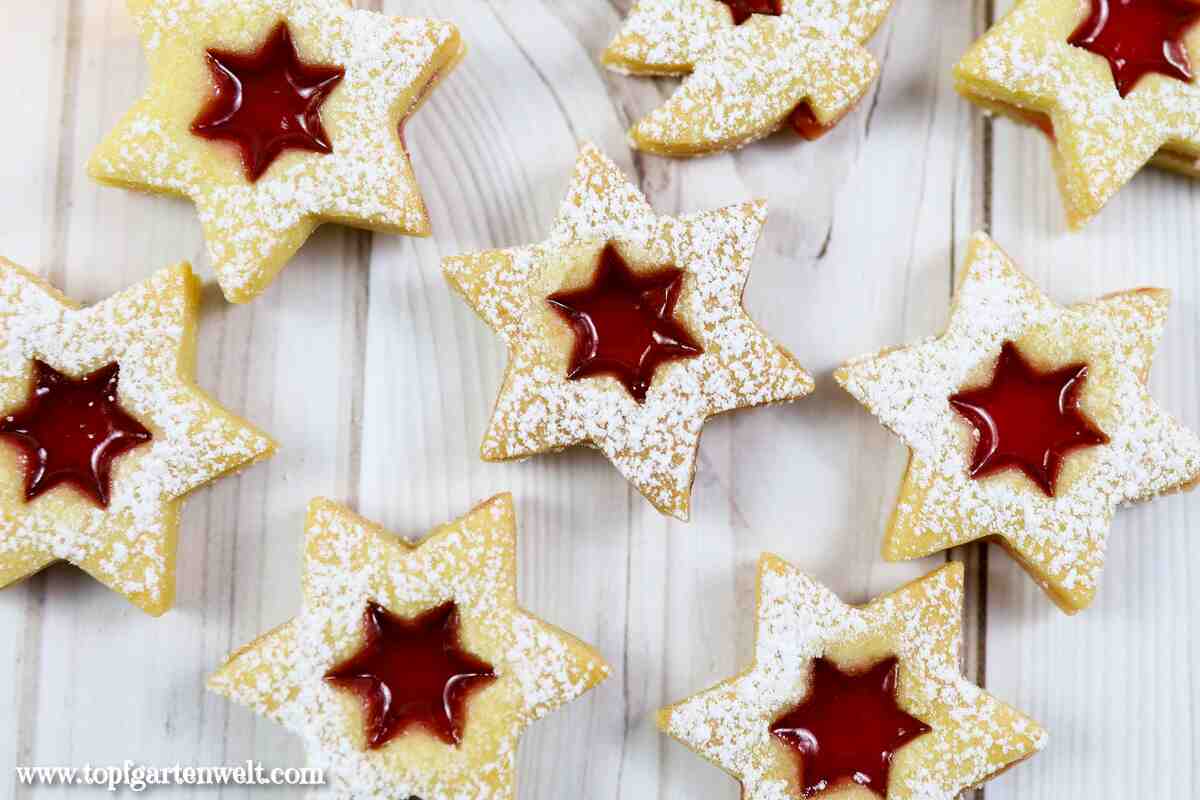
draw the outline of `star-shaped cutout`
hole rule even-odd
[[[422,727],[448,745],[461,744],[466,717],[467,702],[471,694],[494,681],[496,677],[493,667],[462,648],[457,607],[453,600],[409,619],[399,617],[373,601],[367,603],[363,618],[363,645],[354,655],[325,674],[325,681],[359,695],[364,708],[368,746],[376,750],[411,728]]]
[[[345,0],[138,0],[130,5],[151,70],[150,88],[93,153],[87,169],[94,178],[110,185],[189,197],[197,208],[218,282],[229,301],[245,303],[260,293],[321,223],[330,221],[387,233],[426,236],[430,225],[403,139],[404,122],[463,55],[464,46],[453,24],[429,19],[391,17],[354,7]],[[204,137],[219,134],[243,141],[242,148]],[[236,98],[242,102],[229,116],[219,112]],[[276,57],[286,62],[281,77]],[[240,80],[242,94],[231,91]],[[277,136],[261,134],[275,128]]]
[[[636,148],[663,155],[692,156],[736,148],[766,136],[789,123],[805,138],[817,138],[843,118],[866,92],[878,72],[878,64],[862,45],[874,34],[890,8],[891,0],[840,0],[822,5],[799,0],[725,2],[721,0],[639,0],[603,56],[604,65],[618,72],[639,75],[688,75],[670,99],[632,127],[629,138]]]
[[[1200,18],[1200,6],[1192,0],[1091,0],[1090,14],[1068,40],[1070,44],[1080,47],[1103,57],[1108,61],[1120,95],[1125,97],[1144,75],[1153,71],[1178,80],[1191,81],[1193,77],[1183,38],[1188,31]]]
[[[204,138],[232,142],[240,149],[247,180],[257,181],[286,149],[297,149],[330,154],[332,147],[320,118],[321,107],[346,74],[341,67],[304,64],[297,52],[286,23],[280,23],[257,52],[250,54],[209,49],[207,56],[216,90],[209,104],[192,123],[191,131]]]
[[[152,433],[120,407],[118,400],[119,364],[114,362],[76,380],[35,359],[33,363],[33,384],[26,404],[0,419],[0,437],[15,444],[22,451],[25,462],[25,499],[31,501],[58,485],[66,483],[75,486],[102,508],[108,506],[113,460],[152,439]]]
[[[575,340],[567,376],[573,380],[608,374],[615,376],[639,403],[643,402],[657,368],[668,361],[699,355],[703,350],[674,316],[685,273],[671,266],[642,275],[633,273],[615,246],[610,243],[602,249],[591,285],[584,288],[550,295],[547,302],[571,325]]]
[[[814,659],[807,695],[800,705],[786,713],[771,726],[771,733],[799,753],[801,793],[807,798],[845,781],[864,786],[880,796],[886,796],[892,762],[897,752],[908,743],[930,731],[930,727],[901,708],[897,702],[899,662],[893,655],[863,671],[844,671],[826,657]]]
[[[163,614],[174,603],[176,542],[183,498],[198,486],[272,454],[276,445],[267,437],[214,402],[194,384],[194,343],[200,287],[187,264],[166,270],[95,305],[83,309],[32,274],[0,258],[0,337],[7,345],[0,353],[0,417],[7,432],[0,437],[19,446],[0,446],[0,539],[6,543],[0,558],[0,587],[16,582],[61,559],[77,565],[151,615]]]
[[[884,557],[890,560],[915,558],[978,539],[998,538],[1065,611],[1073,614],[1092,603],[1103,564],[1106,540],[1115,510],[1123,504],[1193,486],[1200,477],[1200,440],[1157,406],[1145,387],[1154,350],[1165,324],[1168,296],[1161,290],[1143,289],[1110,295],[1093,302],[1067,307],[1055,305],[1022,274],[993,241],[979,233],[972,240],[946,332],[938,338],[852,360],[835,373],[835,379],[910,447],[910,461],[885,538]],[[1073,399],[1080,413],[1109,441],[1074,451],[1062,464],[1051,497],[1020,470],[1008,470],[982,478],[972,477],[976,428],[946,400],[966,388],[988,384],[1005,342],[1012,342],[1039,372],[1052,373],[1069,365],[1087,365],[1087,376]]]
[[[1066,454],[1078,448],[1107,444],[1108,438],[1079,410],[1079,398],[1088,370],[1087,364],[1074,364],[1043,374],[1027,362],[1013,342],[1004,342],[990,384],[953,395],[949,399],[953,408],[974,426],[977,438],[970,469],[971,477],[980,478],[1015,467],[1025,473],[1047,496],[1054,496],[1057,479]]]
[[[208,682],[211,689],[272,718],[302,738],[312,766],[324,768],[334,794],[341,798],[515,797],[517,744],[525,727],[601,683],[610,670],[597,653],[577,639],[517,607],[516,526],[511,496],[502,494],[478,506],[462,518],[438,527],[415,546],[329,500],[313,500],[308,509],[302,605],[298,616],[233,653]],[[427,727],[413,728],[372,748],[368,719],[359,700],[324,677],[364,649],[363,612],[372,602],[409,621],[444,611],[453,602],[458,622],[455,638],[463,649],[494,672],[495,679],[472,690],[458,743],[450,745]]]
[[[766,800],[820,796],[858,781],[880,797],[948,800],[1036,753],[1045,745],[1045,733],[1035,722],[963,679],[960,666],[963,567],[954,563],[862,607],[846,605],[827,589],[776,556],[764,555],[759,563],[754,664],[744,672],[659,712],[659,728],[741,781],[744,800]],[[875,686],[868,701],[847,693],[846,673],[865,675]],[[882,751],[867,752],[877,726],[883,733],[882,746],[896,749],[886,769],[881,763]],[[895,672],[893,709],[880,693],[886,667]],[[787,741],[793,736],[805,742],[799,752]],[[883,772],[879,783],[856,780]],[[818,709],[819,704],[839,700],[838,708]],[[844,776],[843,759],[855,773]],[[807,750],[821,743],[816,758]],[[904,728],[882,731],[890,723]]]
[[[573,183],[548,239],[539,244],[449,258],[442,265],[450,283],[507,344],[509,359],[505,379],[481,450],[485,461],[518,459],[579,444],[594,444],[663,513],[687,519],[701,428],[709,416],[740,408],[797,399],[811,393],[813,381],[787,352],[769,339],[750,319],[740,301],[765,215],[765,204],[756,202],[676,218],[657,216],[636,187],[594,147],[586,145],[577,163]],[[573,381],[569,374],[574,340],[572,328],[546,300],[554,294],[589,284],[606,243],[612,243],[637,273],[654,274],[664,264],[685,272],[673,316],[703,353],[657,365],[641,402],[615,378],[601,375]]]
[[[1093,3],[1076,0],[1020,0],[1017,6],[970,48],[955,69],[956,88],[965,96],[985,108],[1052,132],[1055,166],[1070,225],[1077,228],[1088,221],[1148,162],[1196,176],[1195,153],[1200,150],[1200,85],[1170,74],[1172,61],[1178,67],[1189,63],[1185,39],[1177,49],[1169,44],[1188,26],[1181,20],[1156,34],[1142,33],[1139,21],[1151,6],[1197,9],[1185,0],[1094,0],[1108,16],[1101,19]],[[1158,50],[1158,59],[1145,60],[1150,50]],[[1169,66],[1145,71],[1150,63]]]

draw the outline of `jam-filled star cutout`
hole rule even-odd
[[[1081,448],[1106,444],[1110,441],[1079,409],[1079,398],[1088,370],[1087,364],[1073,364],[1045,373],[1040,372],[1024,358],[1014,342],[1006,341],[1002,346],[991,380],[987,385],[952,395],[948,401],[974,428],[977,438],[969,470],[972,477],[980,478],[1014,468],[1024,473],[1048,496],[1053,496],[1063,460],[1069,452]]]
[[[687,519],[701,431],[707,418],[726,411],[798,399],[810,393],[814,382],[793,357],[753,323],[742,304],[742,294],[767,211],[760,201],[679,217],[658,216],[633,184],[593,146],[585,145],[577,162],[574,179],[548,238],[539,244],[445,258],[442,268],[450,284],[508,345],[508,366],[480,452],[485,461],[515,460],[589,443],[602,451],[628,480],[662,513]],[[603,300],[586,289],[572,292],[585,268],[599,265]],[[579,337],[564,320],[564,299],[576,315]],[[616,258],[627,258],[639,268],[624,274]],[[618,381],[594,372],[617,373]]]
[[[111,186],[186,197],[195,204],[219,286],[230,302],[246,302],[261,294],[319,225],[329,222],[398,235],[428,236],[430,223],[403,136],[403,125],[463,56],[465,48],[456,26],[439,20],[390,16],[356,7],[345,0],[128,0],[151,72],[149,88],[94,151],[87,167],[92,178]]]
[[[910,448],[910,459],[885,536],[882,555],[889,560],[913,559],[980,539],[999,541],[1064,610],[1072,614],[1090,605],[1097,590],[1113,516],[1121,505],[1196,486],[1200,476],[1200,439],[1156,405],[1145,384],[1165,324],[1169,294],[1159,289],[1138,289],[1067,307],[1056,305],[1024,275],[990,238],[981,233],[972,238],[946,332],[937,338],[853,359],[835,372],[835,379]],[[981,479],[971,473],[1011,465],[1027,473]],[[982,433],[973,448],[966,434],[973,414]],[[1043,375],[1030,364],[1052,366]]]
[[[671,267],[640,274],[632,271],[615,246],[610,242],[602,250],[591,284],[585,288],[549,295],[548,302],[571,327],[575,340],[567,376],[574,380],[600,375],[611,375],[621,382],[637,402],[643,403],[657,368],[666,362],[701,354],[703,349],[674,316],[685,275],[684,271]]]
[[[744,800],[841,796],[844,790],[861,787],[886,800],[912,799],[914,786],[923,800],[950,800],[1038,752],[1047,738],[1038,724],[966,680],[961,673],[963,566],[954,563],[862,606],[850,606],[787,562],[768,554],[759,561],[756,605],[754,662],[747,670],[658,712],[658,727],[740,781]]]
[[[1192,65],[1197,57],[1188,34],[1200,18],[1200,4],[1187,0],[1018,0],[1015,7],[969,48],[954,70],[956,90],[980,106],[1051,134],[1048,140],[1057,152],[1053,162],[1070,227],[1079,227],[1089,221],[1144,165],[1153,164],[1194,178],[1200,176],[1195,154],[1200,151],[1200,87],[1193,79]]]
[[[16,445],[25,457],[25,499],[30,501],[61,484],[70,484],[82,492],[101,508],[108,507],[113,459],[151,440],[152,433],[123,409],[118,402],[119,365],[115,362],[79,379],[73,379],[35,358],[33,365],[33,382],[29,398],[24,406],[0,418],[0,437]]]
[[[12,584],[59,560],[75,564],[149,614],[160,615],[173,606],[177,547],[182,505],[187,495],[204,484],[274,453],[272,440],[225,409],[195,385],[194,345],[200,284],[186,264],[172,267],[93,306],[81,308],[36,276],[0,258],[0,339],[7,343],[0,354],[0,476],[0,587]]]
[[[234,652],[208,682],[210,689],[273,719],[300,736],[314,764],[324,767],[329,782],[354,798],[515,798],[516,752],[522,732],[534,722],[605,680],[610,670],[593,648],[517,606],[516,520],[510,495],[496,496],[455,521],[437,527],[415,545],[331,501],[316,499],[308,506],[302,605],[299,615]],[[377,728],[347,690],[370,694],[390,705]],[[420,725],[430,736],[413,735],[412,725]]]
[[[1200,19],[1200,5],[1193,0],[1091,0],[1090,14],[1068,39],[1069,43],[1107,59],[1120,96],[1125,97],[1145,74],[1155,72],[1182,81],[1191,81],[1193,76],[1183,37]]]
[[[232,142],[239,149],[248,181],[257,181],[286,149],[296,149],[328,154],[333,149],[321,121],[320,108],[345,76],[343,67],[306,64],[300,59],[286,23],[280,23],[257,52],[250,54],[212,49],[206,51],[215,89],[212,99],[191,125],[191,131],[202,138]]]
[[[865,787],[882,797],[886,794],[891,766],[895,753],[918,737],[930,732],[930,727],[901,708],[896,699],[899,663],[895,657],[890,657],[864,671],[845,672],[827,658],[814,659],[807,698],[773,723],[770,732],[798,754],[801,794],[809,798],[842,782],[851,782]]]
[[[758,14],[774,16],[778,16],[783,13],[782,0],[719,0],[729,8],[735,25],[741,25],[750,19],[752,15]]]
[[[815,139],[834,127],[862,98],[878,73],[878,64],[864,46],[889,12],[891,0],[848,0],[836,3],[782,2],[778,0],[639,0],[602,56],[603,63],[612,70],[633,75],[687,75],[672,97],[630,128],[629,139],[638,149],[666,156],[694,156],[736,148],[765,137],[788,125],[805,139]]]
[[[493,667],[463,649],[460,642],[458,609],[455,603],[449,602],[410,618],[398,617],[374,601],[367,603],[363,619],[363,645],[354,655],[325,674],[325,681],[359,695],[363,705],[368,746],[376,750],[412,728],[422,728],[448,745],[460,745],[466,720],[467,704],[470,695],[497,679]]]

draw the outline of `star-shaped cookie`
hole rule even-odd
[[[403,141],[403,125],[437,83],[461,58],[464,48],[456,28],[449,23],[419,18],[395,18],[353,8],[349,0],[128,0],[150,65],[151,87],[96,150],[89,163],[90,175],[107,184],[187,197],[196,204],[218,280],[228,300],[244,303],[262,292],[321,222],[335,222],[388,233],[425,236],[430,224]]]
[[[308,508],[302,607],[300,615],[236,651],[209,680],[210,688],[275,720],[303,738],[311,766],[323,768],[336,798],[476,798],[480,800],[510,800],[516,796],[515,763],[519,736],[528,725],[597,685],[608,675],[608,667],[591,648],[516,606],[516,525],[511,496],[504,494],[485,502],[460,519],[435,529],[419,544],[411,545],[331,501],[317,499]],[[362,655],[370,643],[364,632],[364,614],[381,607],[411,633],[452,605],[455,629],[449,634],[469,656],[469,671],[491,670],[495,677],[471,688],[465,698],[447,698],[445,708],[460,728],[457,745],[445,729],[425,723],[388,731],[391,735],[372,745],[364,703],[343,682],[349,659],[357,659],[365,691],[372,692],[372,672],[387,671],[368,666]],[[445,657],[415,656],[394,661],[389,679],[412,691],[430,685],[429,671],[443,669]],[[411,647],[412,641],[392,643],[397,648]],[[452,661],[462,671],[462,656]]]
[[[1036,753],[1045,745],[1046,733],[1034,722],[963,678],[960,668],[963,567],[951,564],[860,608],[843,603],[833,593],[781,559],[765,554],[759,564],[754,664],[744,672],[659,712],[659,728],[740,780],[745,800],[780,800],[834,796],[856,787],[853,797],[880,797],[889,800],[949,800]],[[879,673],[881,667],[888,667],[878,697],[872,698],[854,685]],[[883,722],[892,724],[883,765],[880,750],[862,747],[878,743]],[[837,696],[840,681],[846,694]]]
[[[0,484],[0,587],[14,583],[59,560],[70,561],[151,615],[161,615],[173,605],[177,530],[183,497],[205,483],[273,453],[275,445],[269,438],[218,405],[194,384],[195,339],[199,284],[186,264],[170,268],[95,305],[83,309],[36,276],[0,258]]]
[[[987,109],[1039,127],[1051,135],[1055,166],[1070,225],[1078,227],[1090,220],[1148,161],[1198,178],[1196,159],[1200,151],[1200,88],[1190,70],[1200,56],[1200,27],[1180,22],[1177,14],[1154,14],[1155,7],[1193,5],[1179,0],[1023,0],[969,49],[955,69],[956,87],[964,96]],[[1141,51],[1157,53],[1158,65],[1149,69]]]
[[[891,0],[782,0],[754,3],[719,0],[639,0],[601,60],[614,71],[637,75],[688,75],[670,99],[630,129],[632,145],[646,151],[669,156],[695,156],[739,147],[770,134],[789,123],[805,138],[816,138],[844,117],[865,93],[879,70],[876,61],[862,46],[876,31],[890,8]]]
[[[509,350],[508,368],[481,452],[486,461],[517,459],[586,443],[601,449],[627,479],[663,513],[687,519],[701,429],[707,417],[735,409],[797,399],[811,392],[814,382],[789,353],[769,339],[747,316],[741,297],[766,212],[762,201],[679,217],[657,216],[637,188],[593,146],[585,145],[577,162],[574,180],[549,237],[539,244],[449,258],[442,264],[450,284],[503,339]],[[596,279],[613,252],[623,266],[644,278],[642,289],[596,295],[589,319],[574,325],[550,299],[597,292]],[[599,356],[607,374],[575,374],[572,365],[579,349]],[[667,342],[660,324],[669,318],[689,336],[686,348],[676,334]]]
[[[946,332],[940,337],[852,360],[835,373],[835,379],[910,447],[910,459],[882,551],[888,560],[915,558],[978,539],[993,539],[1004,545],[1062,608],[1070,614],[1089,606],[1096,592],[1113,515],[1120,505],[1191,486],[1200,478],[1200,440],[1157,406],[1145,387],[1154,351],[1165,324],[1169,295],[1163,290],[1137,289],[1068,307],[1057,306],[1024,276],[990,238],[978,233],[972,240]],[[1077,381],[1067,380],[1049,403],[1037,403],[1028,388],[1012,390],[976,424],[953,404],[952,397],[978,397],[978,390],[996,386],[1003,351],[1012,348],[1045,378],[1086,369]],[[1043,486],[1018,467],[972,475],[984,422],[993,427],[1002,452],[1044,462],[1038,469],[1054,467]],[[1064,430],[1066,417],[1077,418]]]

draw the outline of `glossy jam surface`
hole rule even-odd
[[[496,679],[493,667],[461,648],[457,607],[452,601],[411,618],[398,617],[372,601],[367,605],[363,620],[364,644],[356,654],[326,673],[325,678],[332,685],[356,693],[363,704],[367,744],[376,750],[414,726],[422,728],[448,745],[456,745],[461,742],[466,719],[467,703],[472,694]]]
[[[867,788],[882,797],[886,796],[891,763],[894,755],[900,748],[931,730],[929,726],[902,710],[897,704],[896,695],[899,666],[896,658],[892,657],[860,672],[843,672],[828,659],[818,658],[813,663],[809,693],[802,703],[778,719],[771,727],[771,733],[795,751],[798,757],[801,792],[805,798],[842,783],[855,783]]]
[[[302,64],[286,24],[280,23],[257,52],[246,54],[209,49],[207,57],[215,88],[214,96],[190,127],[193,133],[206,139],[228,141],[239,147],[247,180],[257,181],[285,150],[294,149],[328,154],[332,147],[321,121],[320,107],[344,77],[344,68]]]
[[[970,470],[971,477],[978,478],[1011,468],[1020,469],[1049,496],[1054,496],[1058,476],[1066,454],[1078,448],[1107,444],[1109,438],[1080,411],[1078,402],[1088,371],[1087,364],[1074,364],[1046,373],[1038,372],[1022,355],[1011,341],[1003,345],[990,384],[951,396],[949,402],[955,410],[972,424],[978,435]]]
[[[735,24],[740,25],[747,21],[753,14],[760,14],[778,16],[782,14],[782,0],[719,0],[729,7]]]
[[[610,375],[622,383],[637,402],[644,401],[655,372],[660,365],[668,361],[700,355],[703,350],[682,325],[674,319],[674,311],[682,288],[685,272],[676,268],[665,268],[646,273],[634,273],[611,242],[602,251],[591,285],[579,290],[554,294],[547,298],[550,305],[572,328],[575,342],[568,370],[568,379],[579,379],[599,375]]]
[[[18,447],[25,457],[25,500],[30,501],[60,484],[71,484],[102,508],[109,504],[112,463],[117,457],[152,439],[151,432],[121,408],[118,399],[119,364],[112,363],[80,379],[74,379],[55,370],[41,361],[34,360],[32,394],[23,407],[0,419],[0,436]]]
[[[1200,18],[1200,4],[1192,0],[1091,0],[1090,14],[1070,37],[1069,43],[1104,57],[1109,63],[1118,92],[1124,98],[1144,75],[1153,72],[1184,81],[1192,81],[1193,75],[1183,40],[1186,33]]]

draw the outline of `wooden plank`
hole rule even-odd
[[[372,259],[365,398],[361,505],[366,512],[404,530],[420,531],[492,491],[513,487],[522,513],[523,600],[601,647],[617,670],[609,684],[531,731],[522,750],[523,797],[734,797],[734,784],[653,730],[653,710],[738,670],[751,652],[754,563],[762,550],[779,551],[858,601],[920,574],[937,561],[885,567],[878,560],[880,534],[902,466],[902,450],[834,385],[828,374],[846,355],[929,334],[944,318],[955,239],[962,239],[979,214],[968,110],[951,100],[948,80],[926,81],[924,76],[970,41],[970,20],[947,26],[934,11],[907,15],[880,33],[875,48],[886,60],[880,92],[826,141],[808,147],[784,137],[736,155],[680,163],[628,153],[623,128],[664,96],[670,85],[598,73],[594,62],[620,18],[602,4],[556,6],[553,18],[517,3],[410,3],[457,20],[473,50],[464,65],[436,92],[408,130],[435,224],[436,240],[416,243],[376,238]],[[746,299],[757,319],[820,375],[819,393],[796,406],[745,413],[712,422],[703,442],[693,522],[685,526],[660,519],[597,455],[578,452],[511,466],[484,466],[474,458],[501,376],[503,353],[495,338],[446,292],[436,271],[441,255],[539,240],[544,235],[561,199],[580,138],[595,140],[640,181],[660,213],[677,213],[766,195],[774,209]],[[897,221],[894,198],[911,193],[913,174],[924,179]],[[927,48],[930,29],[939,30],[938,48]]]
[[[616,669],[607,685],[532,729],[521,749],[522,798],[734,798],[735,784],[653,729],[653,710],[741,669],[752,650],[754,563],[762,550],[777,552],[857,602],[924,572],[940,560],[885,566],[877,552],[904,460],[903,448],[833,384],[829,372],[848,356],[938,333],[945,321],[951,278],[968,232],[983,224],[1057,299],[1068,301],[1147,282],[1176,289],[1176,305],[1152,385],[1162,403],[1198,426],[1196,362],[1195,189],[1183,180],[1154,174],[1139,178],[1085,234],[1065,235],[1043,141],[1008,124],[989,127],[951,91],[948,70],[983,24],[984,1],[954,14],[933,6],[903,5],[871,44],[883,63],[882,79],[858,111],[818,144],[779,137],[734,155],[681,163],[632,153],[623,142],[626,125],[665,97],[674,84],[605,74],[595,60],[630,4],[384,0],[384,11],[447,17],[459,23],[472,51],[406,129],[434,221],[435,238],[417,241],[329,229],[317,235],[265,296],[249,307],[228,307],[213,288],[206,293],[200,350],[200,383],[282,440],[276,460],[200,493],[188,507],[180,546],[179,609],[153,621],[74,570],[60,567],[0,595],[0,630],[14,646],[0,665],[0,715],[16,721],[0,732],[0,779],[15,763],[221,763],[256,757],[270,766],[302,764],[299,743],[273,724],[203,692],[202,678],[230,649],[293,614],[299,601],[299,546],[304,505],[316,493],[347,500],[396,531],[418,534],[498,490],[514,490],[521,522],[521,597],[527,607],[598,645]],[[662,520],[596,453],[575,452],[514,465],[484,465],[476,454],[504,364],[499,342],[448,290],[438,269],[443,255],[538,240],[555,216],[581,139],[595,141],[641,184],[660,213],[678,213],[765,196],[772,210],[746,297],[753,316],[818,376],[817,394],[795,405],[715,419],[704,437],[692,524]],[[1076,620],[1062,617],[1004,556],[986,559],[987,588],[973,581],[968,618],[968,667],[1001,696],[1039,717],[1052,730],[1051,750],[988,786],[988,798],[1191,796],[1200,790],[1190,768],[1200,750],[1185,710],[1200,700],[1190,669],[1200,649],[1190,619],[1195,498],[1171,498],[1118,516],[1107,578],[1095,608]],[[0,133],[0,173],[16,191],[0,192],[0,252],[42,271],[80,300],[97,300],[180,257],[205,262],[199,228],[188,204],[95,187],[82,174],[86,154],[145,84],[145,68],[121,0],[62,0],[0,12],[9,40],[0,60],[48,90],[4,97],[21,122]],[[1157,732],[1147,743],[1117,735],[1134,715]],[[229,788],[221,797],[250,798],[255,790]]]
[[[1200,682],[1195,681],[1198,629],[1192,613],[1197,597],[1191,576],[1200,566],[1200,549],[1195,544],[1197,497],[1182,494],[1118,512],[1109,542],[1106,571],[1095,605],[1072,619],[1060,613],[1006,556],[995,551],[989,560],[987,673],[989,688],[1037,717],[1050,731],[1049,749],[988,790],[989,800],[1083,797],[1191,797],[1200,793],[1195,767],[1200,749],[1193,717],[1200,698]],[[1040,133],[998,121],[995,125],[993,228],[996,239],[1055,300],[1068,303],[1143,284],[1171,288],[1175,298],[1150,384],[1153,396],[1193,430],[1200,424],[1197,375],[1197,236],[1191,223],[1197,212],[1197,188],[1189,180],[1152,170],[1143,171],[1083,232],[1068,233],[1049,162],[1050,147]]]
[[[299,743],[272,724],[205,692],[202,679],[231,649],[295,613],[299,602],[299,558],[305,502],[314,494],[346,495],[356,470],[357,420],[350,412],[361,378],[361,344],[355,328],[366,280],[364,235],[331,230],[318,234],[266,295],[254,306],[229,307],[212,284],[205,287],[199,348],[199,384],[277,437],[284,447],[274,461],[197,493],[185,510],[180,537],[177,608],[163,619],[150,619],[75,569],[61,565],[7,594],[5,610],[23,595],[39,614],[27,614],[24,627],[7,625],[40,647],[26,657],[38,668],[21,670],[18,764],[120,764],[125,758],[152,765],[227,763],[255,757],[269,766],[302,764]],[[65,73],[54,78],[62,88],[58,146],[30,144],[25,153],[41,153],[47,172],[57,167],[56,198],[43,202],[61,213],[40,251],[52,279],[74,298],[94,302],[180,259],[205,262],[200,228],[188,203],[97,187],[82,169],[91,148],[146,85],[145,68],[133,27],[121,0],[68,4],[29,47],[44,46],[61,29],[71,45]],[[229,788],[223,797],[250,797],[255,790]],[[58,796],[43,788],[36,796]]]
[[[0,71],[28,76],[29,86],[8,83],[0,89],[0,103],[20,125],[11,125],[0,138],[0,180],[5,188],[0,194],[0,253],[33,269],[45,269],[54,256],[57,226],[64,217],[65,198],[60,191],[60,176],[54,155],[63,144],[63,114],[68,114],[69,100],[63,88],[70,84],[69,45],[72,31],[70,6],[65,0],[24,7],[9,4],[0,9],[0,27],[9,32],[5,47],[0,49]],[[15,794],[13,767],[29,761],[34,728],[40,723],[34,698],[25,688],[36,683],[42,664],[44,581],[38,580],[0,594],[0,630],[8,646],[7,656],[0,661],[0,718],[10,721],[0,728],[0,789]]]

